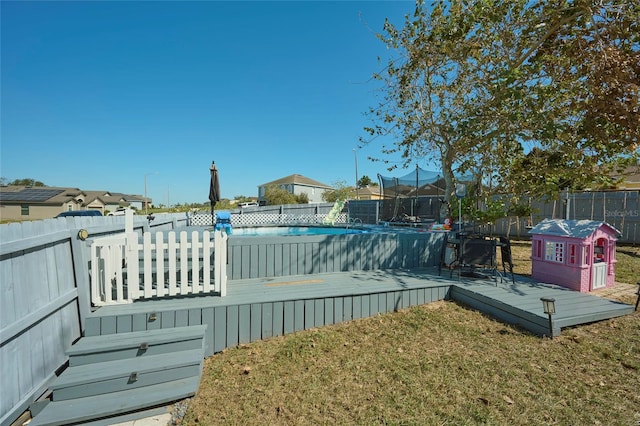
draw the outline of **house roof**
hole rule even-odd
[[[358,192],[361,196],[365,194],[377,196],[380,195],[380,187],[378,186],[364,186],[366,187],[362,187],[358,188]]]
[[[598,229],[603,226],[608,228],[616,234],[621,235],[620,231],[605,222],[588,220],[576,220],[554,219],[545,219],[532,228],[529,232],[531,234],[536,234],[553,235],[566,237],[585,238],[593,234]]]
[[[260,185],[262,186],[291,184],[316,187],[331,189],[331,187],[327,185],[322,183],[298,174],[293,174],[264,184]]]
[[[618,185],[619,188],[623,188],[629,186],[635,187],[636,185],[640,185],[640,165],[633,165],[627,167],[623,170],[618,173],[612,176],[617,179],[621,179],[621,181]]]
[[[42,187],[20,186],[9,185],[0,187],[0,202],[8,204],[18,203],[39,204],[50,204],[63,203],[83,194],[81,190],[77,188],[49,187]]]
[[[33,187],[9,185],[0,187],[0,202],[8,204],[22,203],[35,204],[61,205],[70,202],[75,202],[82,205],[87,205],[97,200],[105,204],[118,204],[124,202],[138,201],[144,198],[140,196],[123,194],[106,191],[85,191],[78,188],[60,187]]]

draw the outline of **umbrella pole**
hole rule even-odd
[[[217,173],[217,169],[215,165],[215,161],[213,160],[210,168],[211,178],[209,192],[209,197],[211,209],[211,214],[212,226],[215,230],[215,226],[214,207],[215,203],[220,200],[220,193]]]

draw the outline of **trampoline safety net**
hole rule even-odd
[[[401,177],[388,177],[378,174],[383,196],[380,215],[381,219],[387,221],[410,221],[439,220],[439,213],[442,200],[444,196],[444,179],[440,173],[426,170],[416,167],[415,170]]]

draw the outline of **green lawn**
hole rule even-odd
[[[322,424],[472,425],[481,424],[506,425],[640,425],[640,311],[628,316],[563,330],[561,335],[552,340],[535,336],[454,302],[438,302],[393,313],[297,333],[230,349],[207,359],[198,395],[191,400],[183,425],[249,424],[313,425]],[[631,285],[640,279],[640,251],[638,247],[620,247],[618,251],[618,280]],[[517,271],[527,274],[528,242],[515,242],[513,247]],[[634,303],[636,298],[625,296],[625,302]]]

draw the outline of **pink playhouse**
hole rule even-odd
[[[585,220],[545,219],[529,231],[532,236],[532,277],[538,281],[560,285],[576,291],[587,292],[600,288],[611,287],[615,284],[616,240],[621,232],[604,222]]]

